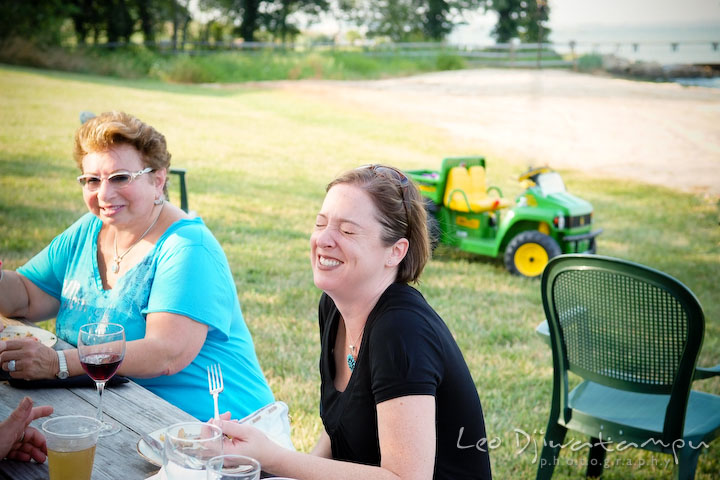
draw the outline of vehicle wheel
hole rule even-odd
[[[519,234],[510,241],[505,251],[504,260],[505,266],[512,274],[521,275],[527,277],[536,277],[540,276],[550,259],[562,253],[560,248],[556,241],[549,236],[537,231],[527,231]]]
[[[441,230],[436,214],[440,208],[430,200],[425,198],[425,208],[427,215],[427,223],[431,249],[431,253],[433,252],[440,242]]]

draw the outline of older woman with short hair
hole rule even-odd
[[[0,282],[0,313],[9,317],[21,317],[34,321],[57,317],[56,334],[75,346],[79,329],[85,323],[108,321],[124,325],[127,342],[126,356],[118,371],[199,419],[212,417],[213,403],[208,391],[206,366],[220,362],[225,378],[225,394],[220,397],[221,407],[246,415],[274,400],[259,365],[251,336],[243,319],[233,279],[224,251],[200,218],[192,218],[165,200],[167,177],[171,158],[164,135],[135,117],[122,112],[108,112],[85,122],[75,134],[74,156],[81,173],[78,179],[88,212],[16,272],[5,271]],[[13,378],[40,379],[84,374],[75,348],[58,352],[37,342],[8,341],[0,356],[0,364]]]
[[[403,173],[389,166],[371,165],[347,172],[330,183],[311,238],[311,262],[315,285],[323,291],[319,307],[320,344],[320,415],[325,429],[311,455],[281,449],[252,427],[230,421],[226,413],[220,425],[229,437],[225,442],[224,453],[240,453],[257,458],[265,471],[304,480],[432,479],[454,480],[491,478],[489,455],[485,446],[486,433],[480,399],[468,368],[449,328],[418,291],[406,283],[417,281],[430,255],[426,213],[419,192]]]

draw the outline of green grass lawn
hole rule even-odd
[[[99,112],[115,109],[131,112],[166,134],[174,166],[187,168],[190,205],[214,232],[228,256],[247,323],[253,333],[261,364],[278,399],[290,404],[295,446],[309,451],[322,427],[317,415],[319,398],[317,304],[320,293],[313,285],[309,262],[309,235],[327,183],[343,170],[367,163],[387,162],[403,169],[436,168],[444,156],[482,154],[472,143],[460,143],[424,126],[356,110],[350,111],[283,91],[237,87],[217,88],[122,80],[0,66],[0,256],[6,269],[14,269],[26,261],[86,210],[75,178],[77,171],[71,156],[72,140],[80,110]],[[538,282],[510,276],[499,260],[485,259],[440,247],[426,270],[418,287],[450,326],[468,362],[484,405],[495,479],[535,478],[534,445],[541,442],[549,410],[552,372],[550,350],[533,332],[543,317]],[[717,286],[720,269],[720,234],[717,198],[697,196],[632,182],[593,178],[575,172],[563,171],[567,186],[594,204],[596,224],[606,230],[599,239],[599,253],[637,261],[669,273],[687,284],[699,298],[708,319],[701,365],[720,364],[720,293]],[[627,450],[608,454],[607,479],[671,479],[670,456]],[[488,176],[510,197],[520,191],[509,179],[527,167],[497,156],[488,158]],[[580,478],[587,449],[565,448],[554,479]],[[715,479],[720,472],[720,443],[715,443],[700,459],[697,478]],[[720,380],[696,383],[696,388],[720,395]]]

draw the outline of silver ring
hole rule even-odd
[[[16,369],[16,361],[14,360],[12,360],[8,362],[7,367],[9,372],[14,372]]]

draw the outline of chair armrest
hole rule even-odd
[[[498,191],[497,192],[500,198],[503,198],[503,196],[502,192],[500,188],[496,186],[491,186],[485,191],[489,194],[492,190]]]
[[[720,375],[720,364],[709,368],[700,367],[696,367],[693,377],[693,380],[698,380],[705,379]]]
[[[448,196],[448,206],[449,208],[449,203],[451,203],[454,197],[458,193],[462,195],[462,197],[466,204],[468,211],[468,212],[472,212],[472,209],[468,199],[467,195],[464,190],[460,189],[454,189]]]

